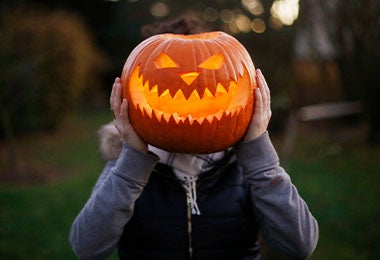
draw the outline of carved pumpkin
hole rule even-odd
[[[234,37],[222,32],[210,32],[194,35],[162,34],[150,37],[138,45],[132,52],[125,63],[121,78],[123,89],[123,96],[129,100],[129,114],[131,123],[138,134],[143,140],[152,145],[170,152],[195,153],[209,153],[223,150],[233,145],[240,140],[245,133],[252,115],[254,97],[253,92],[256,87],[255,70],[253,63],[246,49]]]

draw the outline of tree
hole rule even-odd
[[[87,87],[96,89],[100,72],[106,63],[104,58],[100,51],[95,48],[92,42],[90,34],[81,21],[74,15],[61,11],[49,12],[37,10],[17,8],[15,9],[4,9],[1,14],[0,33],[0,111],[0,136],[4,138],[8,148],[8,162],[11,174],[17,173],[17,162],[13,139],[17,133],[55,128],[66,114],[73,106]]]
[[[360,1],[350,0],[336,0],[332,1],[314,0],[305,0],[301,2],[301,20],[297,31],[310,33],[307,37],[307,44],[311,51],[310,57],[315,60],[331,60],[335,61],[340,71],[341,79],[344,92],[344,98],[348,100],[361,100],[365,106],[369,118],[370,128],[368,135],[368,141],[380,143],[380,111],[377,106],[380,89],[378,86],[380,81],[380,75],[378,71],[380,64],[380,2],[376,0],[364,0]]]

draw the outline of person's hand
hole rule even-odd
[[[133,148],[142,152],[147,152],[148,148],[147,144],[138,136],[130,122],[128,112],[128,102],[126,99],[122,99],[121,92],[121,88],[120,78],[116,78],[113,86],[111,94],[110,101],[111,110],[113,110],[114,118],[113,122],[115,126],[119,132],[122,138],[122,140]]]
[[[255,103],[254,112],[244,140],[244,142],[248,142],[253,140],[257,138],[266,132],[272,114],[270,104],[270,91],[267,84],[265,79],[260,69],[257,69],[256,72],[257,87],[255,90]]]

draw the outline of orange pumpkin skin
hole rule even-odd
[[[128,99],[130,121],[138,135],[147,143],[170,152],[193,153],[209,153],[224,150],[235,144],[244,136],[252,116],[254,104],[254,91],[256,87],[255,68],[250,56],[242,44],[233,37],[223,32],[209,32],[195,35],[163,34],[153,36],[140,43],[130,54],[123,68],[121,79],[123,97]]]

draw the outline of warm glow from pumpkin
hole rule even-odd
[[[197,72],[191,72],[187,73],[181,73],[180,76],[183,81],[189,86],[190,86],[193,81],[198,77],[199,73]]]
[[[175,68],[179,67],[166,53],[162,53],[161,55],[156,58],[154,62],[155,66],[159,69],[164,68]]]
[[[246,49],[233,37],[223,32],[211,32],[195,35],[164,34],[152,36],[141,43],[132,51],[124,66],[121,81],[123,88],[123,96],[129,100],[129,118],[136,132],[145,142],[162,149],[172,152],[197,153],[209,153],[223,150],[235,144],[243,137],[251,119],[254,105],[254,91],[256,87],[255,70],[253,63]]]
[[[232,114],[237,112],[242,109],[246,105],[250,95],[249,79],[246,69],[242,77],[239,77],[238,82],[231,81],[228,91],[219,82],[214,96],[207,88],[201,98],[197,90],[193,90],[192,94],[186,99],[180,88],[173,97],[167,89],[159,96],[157,86],[149,86],[149,80],[143,84],[143,77],[139,76],[139,66],[136,67],[131,76],[130,85],[131,100],[135,108],[143,112],[151,118],[154,110],[156,116],[158,116],[159,121],[165,120],[167,123],[172,115],[177,123],[184,122],[187,117],[191,124],[196,120],[201,124],[206,118],[210,123],[215,119],[220,120],[223,114]]]
[[[224,59],[223,55],[219,54],[216,54],[210,57],[210,58],[203,62],[198,66],[201,68],[208,69],[212,69],[216,70],[221,68],[224,64],[225,63],[225,59]]]

